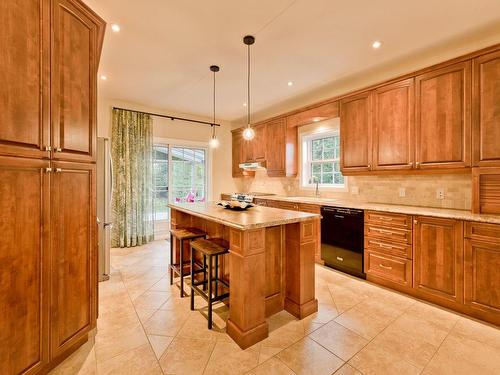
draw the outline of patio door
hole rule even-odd
[[[170,214],[168,207],[168,202],[185,202],[192,203],[205,201],[207,196],[207,149],[202,147],[195,147],[170,144],[155,144],[153,154],[154,202],[154,210],[155,238],[160,239],[168,234]]]

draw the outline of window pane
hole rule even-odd
[[[322,139],[312,140],[312,150],[314,151],[321,150],[322,148]]]
[[[334,183],[337,184],[344,184],[344,177],[343,175],[339,173],[335,173],[334,178]]]
[[[317,149],[319,150],[313,150],[312,153],[312,160],[322,160],[322,149]]]
[[[340,164],[339,162],[335,162],[333,163],[334,169],[335,172],[340,172]]]
[[[333,148],[335,146],[334,143],[334,137],[328,137],[323,139],[324,148]]]
[[[313,184],[317,182],[321,183],[321,173],[313,173],[311,183],[313,183]]]
[[[323,168],[323,173],[328,172],[328,173],[333,172],[333,163],[324,163],[322,164]]]
[[[333,159],[334,157],[334,150],[332,149],[325,149],[323,155],[323,159]]]
[[[322,178],[322,183],[325,184],[332,184],[333,182],[333,173],[323,173]]]
[[[317,163],[313,163],[312,166],[312,172],[313,174],[317,173],[321,173],[321,164]]]

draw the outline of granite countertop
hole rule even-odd
[[[481,222],[496,224],[500,224],[500,215],[474,214],[467,210],[463,210],[440,208],[434,208],[418,206],[411,206],[392,204],[372,203],[333,198],[299,197],[289,197],[277,196],[260,196],[257,198],[262,199],[321,205],[322,206],[335,206],[347,208],[353,208],[403,214],[429,216],[443,218],[447,218],[470,221]]]
[[[206,203],[170,203],[168,206],[173,209],[222,224],[231,227],[241,230],[245,230],[262,228],[293,223],[309,220],[320,216],[321,215],[302,212],[273,208],[257,206],[251,208],[245,211],[236,211],[225,209],[214,202],[208,202]]]

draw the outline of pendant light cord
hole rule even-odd
[[[250,45],[248,45],[248,61],[247,67],[248,65],[247,80],[247,124],[249,128],[250,126],[250,73]]]
[[[215,125],[216,115],[216,73],[214,70],[213,75],[213,122]],[[212,138],[216,137],[215,136],[215,126],[212,126]]]

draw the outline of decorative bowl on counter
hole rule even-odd
[[[230,200],[232,201],[221,201],[217,202],[217,205],[219,205],[226,209],[230,209],[236,211],[243,211],[255,206],[253,203],[238,201]]]

